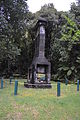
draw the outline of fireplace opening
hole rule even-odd
[[[37,73],[36,71],[37,77],[37,81],[40,82],[47,82],[47,70],[48,66],[46,65],[39,65],[38,63],[37,68]]]

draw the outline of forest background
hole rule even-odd
[[[27,76],[28,68],[30,65],[34,55],[34,47],[35,41],[36,31],[34,31],[35,25],[39,17],[47,18],[45,19],[49,22],[47,22],[46,36],[46,50],[45,52],[46,56],[51,63],[51,68],[52,80],[55,80],[67,78],[74,81],[77,79],[80,79],[80,0],[76,0],[76,4],[72,2],[70,10],[66,12],[61,11],[57,11],[52,3],[43,5],[40,10],[35,13],[33,13],[29,11],[29,7],[27,3],[27,0],[1,0],[0,3],[0,76],[8,77],[14,74],[17,74],[21,76]]]

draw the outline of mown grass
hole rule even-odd
[[[57,85],[56,83],[52,83],[52,89],[31,89],[25,88],[23,84],[23,80],[22,79],[22,83],[20,79],[18,89],[18,95],[16,96],[14,96],[14,83],[13,83],[10,85],[7,81],[6,87],[5,85],[4,89],[0,89],[0,120],[80,120],[80,92],[77,92],[76,89],[77,86],[75,85],[66,85],[61,83],[61,96],[59,97],[57,97]]]

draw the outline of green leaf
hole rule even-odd
[[[61,70],[59,71],[63,70],[63,67],[61,67],[57,69]]]
[[[72,65],[71,70],[74,70],[75,68],[75,66],[73,66]]]
[[[65,71],[69,69],[69,67],[63,67],[64,72]]]
[[[59,67],[61,68],[57,68],[61,71],[62,70],[66,71],[70,68],[68,67]]]
[[[75,70],[75,73],[77,73],[77,70]]]
[[[70,76],[72,72],[70,69],[67,73],[67,76]]]
[[[80,60],[76,60],[77,63],[80,63]]]
[[[80,60],[80,57],[78,57],[76,58]]]

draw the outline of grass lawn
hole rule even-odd
[[[57,85],[56,83],[52,83],[52,89],[37,89],[25,88],[23,82],[25,80],[19,81],[18,91],[18,95],[16,96],[14,96],[14,83],[13,83],[10,85],[7,81],[7,83],[4,89],[0,89],[0,120],[80,120],[80,90],[78,93],[76,90],[77,85],[68,85],[66,86],[65,84],[61,83],[61,96],[59,97],[56,96],[57,92]]]

